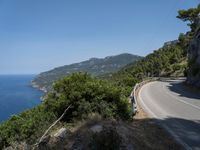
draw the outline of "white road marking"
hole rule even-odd
[[[163,83],[162,87],[166,92],[166,94],[172,97],[180,102],[184,103],[185,104],[190,105],[190,106],[195,108],[199,110],[200,110],[200,107],[194,105],[187,102],[183,100],[178,98],[172,94],[169,93],[171,92],[168,92],[164,86],[164,85]]]
[[[155,118],[160,118],[148,108],[141,97],[141,92],[143,88],[145,85],[144,86],[143,85],[139,91],[138,96],[139,94],[139,99],[142,104],[149,113],[151,113],[151,115]]]
[[[176,141],[182,145],[186,150],[192,150],[192,148],[187,144],[181,140],[178,136],[178,135],[175,134],[168,126],[163,123],[161,123],[162,122],[158,120],[162,126],[174,137]],[[163,120],[163,119],[159,117],[149,108],[147,106],[144,102],[141,96],[141,92],[143,88],[145,85],[144,86],[143,85],[139,91],[138,95],[139,99],[139,101],[143,106],[146,111],[148,111],[148,113],[150,113],[153,118],[157,118],[158,119]]]

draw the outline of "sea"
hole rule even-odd
[[[41,95],[42,97],[44,93],[41,91],[32,87],[31,84],[32,79],[36,76],[34,75],[0,75],[0,123],[7,120],[8,119],[12,116],[17,114],[21,112],[34,107],[40,104],[41,102]]]

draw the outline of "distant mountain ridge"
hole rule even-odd
[[[87,72],[95,76],[111,73],[119,71],[122,68],[128,64],[139,60],[143,57],[126,53],[124,53],[122,54],[113,56],[109,56],[104,58],[92,58],[88,60],[82,62],[76,63],[70,65],[66,65],[61,67],[58,67],[54,69],[40,74],[32,81],[32,85],[35,87],[40,89],[44,91],[48,91],[50,90],[53,83],[55,81],[65,76],[75,72]]]

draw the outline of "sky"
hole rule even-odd
[[[0,74],[36,74],[56,67],[86,60],[92,57],[96,57],[101,58],[107,56],[123,53],[129,53],[144,56],[163,46],[164,42],[177,39],[180,33],[184,33],[189,30],[187,24],[176,18],[178,9],[186,9],[197,6],[200,2],[200,0],[0,0]]]

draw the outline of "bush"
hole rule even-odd
[[[127,100],[123,95],[121,89],[106,81],[100,80],[93,78],[87,74],[83,73],[76,73],[59,81],[55,83],[53,92],[49,93],[47,97],[43,103],[37,107],[21,113],[21,114],[13,116],[12,118],[5,122],[0,125],[0,149],[15,142],[25,141],[32,145],[44,132],[64,111],[69,105],[73,105],[68,111],[66,115],[62,121],[71,120],[83,119],[87,118],[89,114],[93,113],[97,113],[106,118],[127,119],[131,119],[131,110]]]
[[[45,104],[46,110],[50,110],[54,112],[59,117],[67,107],[71,104],[73,106],[68,114],[65,118],[68,119],[82,119],[86,118],[88,114],[93,113],[97,113],[101,115],[106,118],[117,118],[126,119],[130,118],[130,110],[127,99],[123,96],[122,91],[119,87],[115,86],[107,81],[99,80],[93,78],[87,74],[83,73],[77,73],[67,77],[66,77],[59,81],[54,84],[54,91],[48,95],[46,101],[45,99]]]
[[[121,87],[125,87],[127,90],[128,88],[126,87],[130,87],[128,92],[129,95],[132,89],[132,88],[135,83],[140,82],[144,79],[148,77],[156,77],[165,75],[169,75],[173,73],[172,71],[179,71],[180,67],[181,66],[177,66],[186,58],[186,50],[180,46],[183,43],[180,41],[177,43],[173,43],[167,46],[165,46],[150,54],[141,60],[134,63],[130,64],[117,73],[113,74],[112,78],[114,82],[118,83]],[[176,67],[172,68],[174,64],[175,66]],[[185,69],[183,68],[182,73]]]
[[[51,123],[55,120],[55,117],[53,113],[51,112],[45,112],[43,106],[43,105],[37,107],[14,116],[7,121],[1,124],[0,127],[0,139],[1,137],[0,144],[0,148],[1,150],[3,146],[7,146],[13,143],[13,142],[17,142],[26,140],[28,143],[32,143],[35,142],[36,139],[41,136],[41,133],[43,133],[49,125]]]
[[[122,139],[118,133],[117,133],[116,129],[112,127],[108,128],[109,127],[103,127],[103,130],[102,131],[98,133],[94,133],[92,137],[91,136],[90,149],[93,150],[119,150],[121,145]]]

